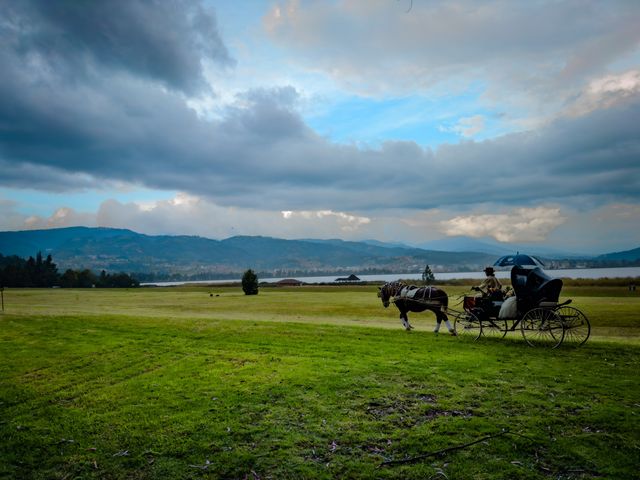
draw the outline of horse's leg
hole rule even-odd
[[[452,327],[450,321],[449,323],[449,318],[446,313],[445,314],[442,310],[438,310],[438,315],[441,315],[445,325],[447,326],[447,330],[449,330],[449,333],[454,336],[458,335],[453,327]]]
[[[442,321],[444,321],[447,328],[450,333],[455,333],[453,328],[448,319],[448,317],[445,313],[438,309],[434,309],[432,310],[436,317],[436,326],[433,333],[439,333]]]
[[[436,317],[436,326],[434,330],[434,333],[439,333],[440,328],[442,320],[442,318],[440,314],[437,310],[432,310]]]
[[[407,331],[409,331],[413,328],[410,324],[408,320],[407,312],[405,311],[401,311],[400,316],[401,321],[404,327]]]
[[[447,327],[447,329],[451,335],[457,335],[455,330],[449,321],[449,316],[441,310],[435,310],[431,310],[436,314],[436,327],[434,331],[437,334],[440,330],[440,325],[444,319],[444,323]]]

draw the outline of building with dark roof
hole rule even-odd
[[[335,282],[340,283],[357,282],[361,281],[360,278],[353,274],[352,273],[349,277],[345,277],[337,278],[335,281]]]

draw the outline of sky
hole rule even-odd
[[[0,230],[25,230],[83,225],[132,229],[141,233],[197,235],[220,239],[236,235],[260,235],[288,238],[374,239],[416,245],[457,236],[584,253],[620,251],[640,246],[640,24],[640,2],[634,1],[280,0],[121,0],[101,1],[0,0]]]

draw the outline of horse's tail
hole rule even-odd
[[[449,296],[445,293],[447,292],[442,291],[442,297],[443,295],[441,310],[445,313],[447,313],[448,309]]]

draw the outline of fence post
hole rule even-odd
[[[4,287],[0,287],[0,291],[1,305],[1,311],[4,312],[4,298],[3,294],[4,290]]]

